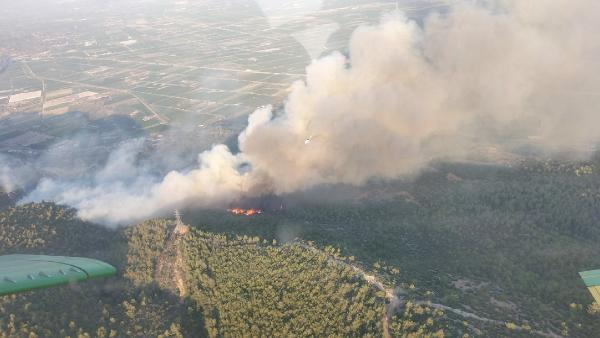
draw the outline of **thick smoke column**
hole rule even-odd
[[[334,183],[361,184],[372,178],[396,178],[416,173],[434,159],[457,159],[471,154],[472,150],[483,143],[501,147],[508,136],[534,139],[540,151],[566,151],[577,147],[593,145],[599,141],[600,39],[595,35],[600,29],[600,3],[589,0],[497,1],[485,8],[467,4],[454,4],[446,14],[429,16],[421,26],[397,12],[383,17],[380,25],[357,28],[351,39],[348,58],[338,52],[313,62],[307,69],[306,82],[296,82],[282,112],[275,112],[269,107],[259,109],[250,116],[248,127],[239,137],[240,153],[232,154],[223,144],[199,155],[197,169],[186,172],[173,171],[161,180],[153,180],[137,173],[125,178],[99,178],[90,186],[70,186],[47,180],[30,195],[29,200],[51,199],[77,207],[82,217],[115,224],[124,224],[168,212],[174,207],[218,205],[233,200],[241,194],[287,193],[317,185]],[[136,152],[126,149],[109,161],[109,165],[135,157]]]
[[[463,156],[476,145],[473,140],[492,141],[491,135],[514,135],[518,130],[522,136],[536,136],[546,150],[560,151],[597,142],[600,134],[597,130],[599,99],[581,94],[600,89],[595,75],[599,74],[600,42],[593,33],[598,27],[599,5],[588,1],[552,1],[509,2],[495,11],[463,4],[454,6],[448,16],[431,16],[422,28],[397,13],[385,17],[379,26],[359,28],[351,37],[349,59],[338,53],[326,57],[308,66],[306,83],[296,83],[285,107],[285,113],[273,119],[264,111],[257,111],[240,143],[240,149],[256,172],[267,178],[276,193],[289,192],[322,183],[343,183],[360,184],[373,177],[394,178],[417,171],[433,159]]]

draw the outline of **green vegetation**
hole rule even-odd
[[[121,275],[113,279],[0,299],[0,330],[7,336],[35,334],[42,335],[96,335],[98,330],[114,336],[156,336],[167,333],[176,336],[224,336],[257,335],[280,336],[381,336],[386,327],[390,335],[412,337],[477,335],[477,331],[492,335],[525,336],[542,332],[579,337],[590,337],[599,330],[598,305],[594,303],[576,272],[600,267],[599,229],[600,187],[599,162],[572,163],[553,161],[530,161],[511,168],[469,164],[442,164],[412,182],[374,183],[365,188],[343,188],[344,201],[330,202],[327,198],[290,201],[291,207],[274,210],[252,217],[241,217],[214,210],[187,212],[186,223],[194,225],[185,235],[172,235],[172,221],[153,219],[136,226],[114,231],[78,220],[73,210],[49,203],[25,205],[0,212],[0,253],[37,253],[84,256],[106,260],[119,268]],[[389,296],[360,273],[364,270],[382,282],[388,291],[397,286],[399,298],[389,305]],[[61,309],[59,319],[52,317],[55,306]],[[480,317],[464,317],[457,309]]]
[[[178,329],[194,330],[201,326],[201,321],[192,321],[193,314],[183,311],[170,293],[156,288],[136,288],[125,278],[110,278],[108,279],[8,296],[0,297],[0,337],[93,337],[153,336]],[[126,263],[127,239],[121,233],[82,221],[75,217],[75,210],[48,203],[26,205],[16,208],[10,208],[0,213],[0,254],[15,253],[30,253],[81,256],[105,260],[123,269]]]
[[[432,338],[437,337],[439,338],[444,337],[444,331],[443,329],[436,320],[444,316],[444,312],[440,310],[429,307],[411,303],[410,302],[405,305],[404,310],[401,314],[394,316],[390,328],[391,335],[395,337],[400,337],[404,336],[409,337],[430,337]]]
[[[0,337],[115,337],[128,336],[147,337],[248,336],[381,336],[386,311],[384,295],[366,282],[345,257],[332,248],[322,251],[308,243],[279,245],[256,237],[241,236],[229,237],[192,228],[185,234],[172,233],[173,221],[151,220],[136,226],[114,231],[78,220],[74,210],[49,203],[42,203],[10,208],[0,212],[0,253],[43,253],[101,258],[120,268],[120,276],[109,279],[4,297],[0,297]],[[393,319],[390,329],[394,332],[435,332],[429,324],[434,318],[428,315],[414,325],[402,326],[403,315]]]
[[[75,210],[59,206],[52,203],[42,203],[38,204],[30,204],[16,208],[9,208],[0,212],[0,254],[19,253],[57,255],[74,255],[86,253],[92,253],[98,259],[106,254],[107,258],[115,257],[113,247],[117,245],[118,238],[114,232],[103,227],[95,226],[81,221],[75,217]]]
[[[600,267],[600,161],[581,162],[541,161],[532,160],[508,167],[479,164],[441,164],[410,182],[374,183],[364,188],[341,188],[345,201],[329,201],[325,198],[289,202],[292,207],[272,211],[253,218],[236,217],[215,211],[187,212],[188,222],[205,221],[206,229],[279,240],[291,240],[296,237],[313,241],[322,246],[331,244],[341,248],[345,255],[352,256],[386,276],[387,271],[375,265],[402,267],[401,280],[416,283],[418,296],[431,290],[435,302],[474,313],[484,313],[485,317],[521,325],[528,323],[533,330],[551,331],[557,334],[568,331],[570,336],[590,337],[600,330],[598,315],[591,315],[588,310],[593,301],[576,272]],[[579,305],[571,309],[571,302]]]
[[[128,230],[130,241],[128,269],[125,274],[139,286],[154,282],[156,259],[171,259],[171,264],[175,266],[170,275],[181,274],[181,281],[186,290],[172,290],[176,293],[183,294],[193,308],[201,309],[209,336],[241,336],[248,335],[285,336],[379,336],[384,311],[383,300],[376,297],[375,291],[348,267],[331,261],[326,253],[305,248],[299,245],[272,246],[256,237],[229,238],[192,229],[180,243],[177,253],[172,257],[161,256],[169,242],[166,222],[152,221]],[[185,257],[180,264],[176,258],[177,254]]]

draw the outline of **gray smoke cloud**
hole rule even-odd
[[[263,193],[288,193],[323,184],[362,184],[373,178],[395,179],[415,174],[434,160],[462,158],[473,155],[480,146],[508,147],[510,138],[518,138],[540,151],[554,153],[595,145],[599,141],[600,103],[600,40],[595,36],[600,29],[600,3],[589,0],[504,0],[491,2],[484,6],[465,3],[453,4],[447,13],[430,15],[420,25],[396,11],[385,16],[379,25],[359,27],[352,35],[347,56],[337,52],[312,62],[307,68],[306,80],[295,83],[282,111],[274,111],[272,107],[262,107],[250,115],[247,128],[239,135],[239,153],[233,153],[223,144],[199,154],[197,168],[187,171],[172,171],[159,180],[140,172],[132,160],[136,155],[135,146],[127,146],[114,153],[106,167],[91,183],[70,185],[50,180],[43,181],[27,200],[50,199],[78,207],[81,217],[111,224],[125,224],[169,212],[174,208],[222,205],[242,195],[259,195]]]

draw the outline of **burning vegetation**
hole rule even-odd
[[[241,208],[231,208],[227,209],[227,211],[232,214],[237,215],[251,216],[264,213],[261,209],[250,208],[248,209]]]

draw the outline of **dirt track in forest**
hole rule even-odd
[[[177,231],[173,231],[169,234],[165,243],[165,247],[156,264],[155,274],[154,278],[158,284],[162,287],[176,292],[181,300],[183,300],[187,294],[187,289],[184,278],[185,266],[185,259],[182,252],[183,235],[186,234]]]
[[[384,282],[375,275],[368,274],[365,270],[358,266],[349,263],[329,255],[329,262],[351,268],[356,274],[360,276],[370,285],[381,291],[385,291],[385,296],[388,301],[386,305],[386,312],[382,320],[384,333],[385,338],[391,337],[389,330],[389,324],[393,315],[405,302],[398,294],[404,294],[408,292],[399,288],[391,288],[386,286]],[[412,301],[413,304],[427,306],[446,311],[451,312],[464,318],[477,320],[478,321],[503,326],[507,325],[505,321],[483,317],[476,314],[470,313],[463,310],[450,307],[442,304],[434,303],[427,301]],[[552,332],[547,332],[536,330],[527,330],[517,324],[515,330],[529,332],[542,336],[550,338],[565,338]],[[298,245],[308,250],[317,252],[323,252],[318,249],[302,242],[296,242],[295,245]]]

